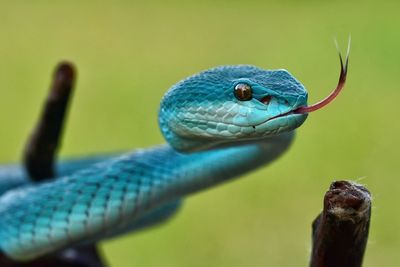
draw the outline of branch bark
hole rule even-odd
[[[314,221],[312,227],[313,234],[312,237],[313,241],[310,267],[361,267],[367,242],[371,212],[371,196],[369,191],[364,187],[353,182],[345,181],[334,181],[331,185],[324,198],[324,206],[323,211]]]
[[[57,149],[59,148],[62,135],[63,127],[68,107],[68,105],[75,81],[75,70],[72,64],[67,62],[62,62],[57,66],[46,102],[41,115],[35,128],[26,146],[23,158],[24,165],[31,179],[37,181],[51,178],[55,176],[55,172],[54,167],[57,154]]]
[[[6,257],[4,254],[0,254],[0,266],[3,267],[104,267],[106,266],[102,257],[102,256],[98,251],[95,245],[87,245],[65,250],[55,254],[48,255],[32,261],[26,262],[16,262]]]

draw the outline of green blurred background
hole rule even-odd
[[[321,99],[336,85],[339,71],[339,63],[332,39],[336,36],[344,51],[348,34],[353,35],[348,82],[342,95],[330,106],[309,116],[308,120],[298,131],[297,140],[287,154],[273,164],[238,180],[188,198],[181,212],[170,223],[152,230],[126,236],[101,244],[110,266],[122,267],[233,266],[307,266],[310,249],[311,222],[322,208],[322,196],[333,179],[354,179],[366,185],[374,195],[372,224],[364,266],[397,266],[400,261],[400,190],[398,153],[400,130],[398,120],[400,37],[399,3],[383,1],[377,3],[364,1],[185,1],[154,1],[144,2],[122,1],[0,1],[0,162],[18,161],[27,136],[36,119],[47,90],[53,68],[58,61],[67,59],[77,63],[79,78],[61,156],[79,155],[152,146],[164,142],[159,132],[156,119],[159,100],[167,89],[178,80],[201,70],[218,65],[246,63],[266,68],[286,68],[309,89],[311,103]]]

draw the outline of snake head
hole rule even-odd
[[[234,143],[258,141],[287,132],[291,131],[300,126],[305,121],[307,114],[293,112],[300,107],[307,106],[307,92],[302,84],[298,81],[286,70],[264,70],[254,66],[239,65],[237,66],[223,66],[204,71],[179,82],[168,91],[161,102],[159,118],[160,127],[163,134],[172,147],[179,151],[186,152],[198,151]]]

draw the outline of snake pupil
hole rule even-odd
[[[252,90],[250,85],[244,83],[240,83],[236,85],[234,90],[234,94],[237,99],[241,101],[247,101],[252,99]]]

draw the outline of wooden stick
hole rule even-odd
[[[310,267],[361,267],[367,242],[371,212],[371,196],[369,191],[364,187],[353,182],[345,181],[337,181],[332,183],[324,198],[324,206],[323,211],[314,221],[312,227],[313,234],[312,237],[313,243]]]
[[[75,82],[75,70],[72,64],[67,62],[62,62],[56,68],[48,97],[46,101],[40,118],[26,146],[23,158],[24,165],[31,179],[37,181],[55,177],[55,172],[54,167],[59,146],[62,135],[63,127],[72,90]]]
[[[8,258],[4,254],[0,254],[0,266],[3,267],[105,267],[106,265],[100,254],[94,245],[87,245],[65,250],[55,254],[48,255],[32,261],[26,262],[16,262]]]

